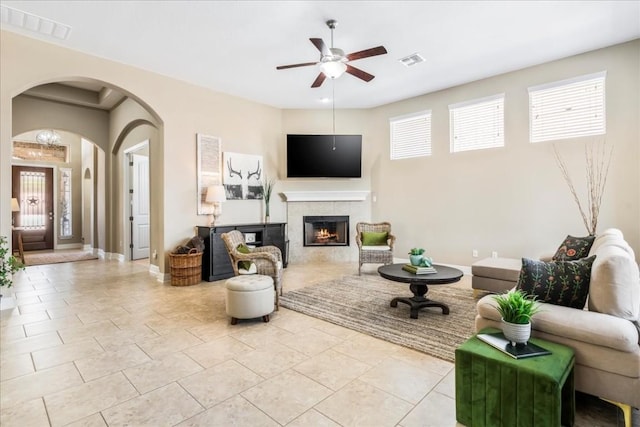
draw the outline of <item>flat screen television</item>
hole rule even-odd
[[[287,139],[287,177],[292,178],[361,178],[362,135],[306,135],[288,134]]]

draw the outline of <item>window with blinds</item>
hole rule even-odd
[[[605,87],[606,72],[602,72],[529,88],[530,134],[530,142],[539,142],[572,138],[583,136],[606,134]]]
[[[489,97],[455,104],[449,106],[450,118],[450,151],[454,153],[466,151],[500,147],[504,147],[504,94],[500,94]]]
[[[431,110],[398,117],[390,118],[390,156],[391,160],[395,160],[416,157],[427,156],[431,155]]]

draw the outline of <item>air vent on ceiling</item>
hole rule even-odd
[[[412,66],[425,61],[424,57],[422,57],[419,53],[415,53],[408,56],[399,59],[399,63],[400,62],[407,67]]]
[[[47,36],[63,40],[67,39],[71,31],[71,26],[67,25],[23,11],[0,4],[0,21],[5,24],[31,31]]]

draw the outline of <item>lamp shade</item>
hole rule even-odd
[[[338,61],[327,61],[321,63],[320,68],[323,73],[329,78],[334,79],[339,77],[347,70],[347,66],[344,62]]]
[[[14,212],[18,212],[20,211],[20,207],[17,198],[12,198],[11,201],[11,211]]]
[[[222,202],[226,201],[226,194],[224,186],[220,185],[215,185],[207,187],[206,199],[204,200],[208,203]]]

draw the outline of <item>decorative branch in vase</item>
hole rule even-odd
[[[265,223],[268,223],[270,220],[270,209],[269,209],[272,192],[275,185],[275,179],[268,179],[265,175],[265,179],[263,182],[263,196],[265,204]]]
[[[586,173],[587,187],[587,206],[583,206],[568,171],[567,167],[559,153],[555,143],[553,146],[556,160],[559,168],[569,188],[578,207],[584,223],[589,235],[595,235],[597,227],[598,218],[605,188],[610,164],[613,152],[613,147],[607,150],[606,141],[585,146]]]

